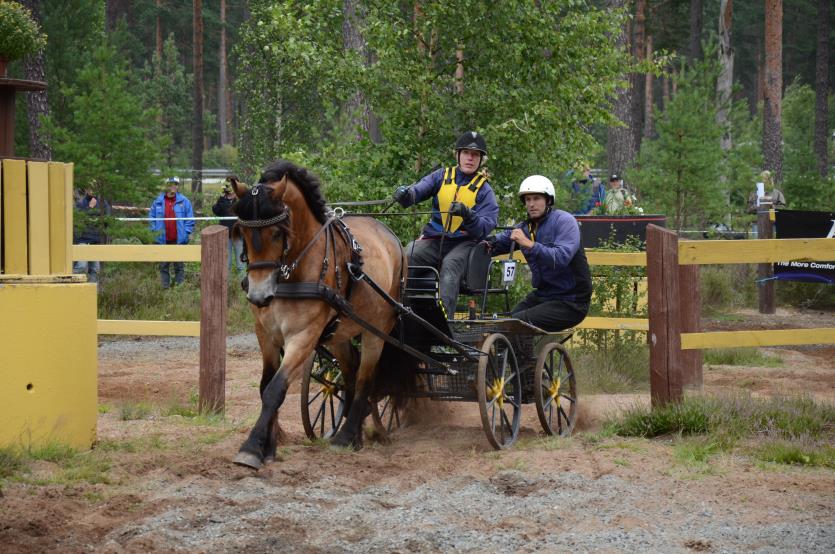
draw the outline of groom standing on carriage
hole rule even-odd
[[[479,171],[487,155],[486,141],[478,132],[470,131],[460,136],[455,145],[456,166],[441,168],[425,176],[412,186],[401,186],[393,193],[393,198],[405,208],[432,197],[432,214],[420,237],[406,248],[410,266],[432,266],[439,269],[440,279],[440,295],[449,319],[454,315],[461,279],[466,270],[470,251],[496,227],[499,209],[494,193],[484,173]]]

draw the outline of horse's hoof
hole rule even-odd
[[[262,460],[257,456],[251,453],[243,451],[241,451],[234,457],[233,461],[235,464],[247,467],[258,470],[263,466]]]
[[[348,437],[348,438],[338,435],[331,439],[331,445],[337,447],[345,448],[349,448],[356,451],[360,450],[362,446],[361,442],[355,441],[352,437]]]

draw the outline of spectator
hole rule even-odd
[[[150,225],[151,231],[157,233],[156,243],[161,244],[187,244],[195,226],[194,213],[190,201],[184,196],[178,192],[179,182],[178,177],[170,177],[166,183],[166,190],[159,195],[151,205],[150,214],[151,221]],[[184,280],[184,262],[161,262],[159,267],[162,287],[167,290],[171,285],[171,279],[170,268],[173,263],[174,270],[175,284],[182,284]]]
[[[91,189],[87,188],[76,204],[76,210],[80,213],[83,227],[80,231],[76,231],[74,238],[74,244],[102,244],[102,222],[99,216],[104,215],[110,215],[111,211],[109,204],[100,202]],[[73,274],[87,274],[88,282],[98,283],[99,279],[100,262],[76,260],[73,265]]]
[[[400,186],[392,195],[404,208],[432,198],[432,215],[421,236],[407,247],[410,265],[438,267],[440,275],[440,295],[448,317],[452,319],[455,311],[461,278],[465,271],[471,250],[496,227],[499,208],[487,175],[480,170],[487,155],[486,141],[479,133],[472,131],[459,136],[455,146],[456,165],[439,169],[425,176],[413,186]]]
[[[604,184],[596,180],[591,174],[591,170],[590,166],[587,162],[583,162],[578,169],[581,176],[579,179],[575,179],[571,184],[571,191],[574,198],[576,209],[573,213],[575,215],[583,215],[588,214],[593,211],[596,206],[603,205],[605,199],[606,191]]]
[[[748,213],[757,213],[761,204],[768,204],[770,208],[778,209],[786,207],[786,202],[785,197],[781,190],[776,188],[770,171],[765,170],[760,173],[760,181],[757,185],[757,189],[750,194],[748,200]],[[758,186],[762,183],[762,187]]]
[[[233,262],[239,273],[243,274],[245,270],[244,264],[241,260],[241,256],[243,249],[242,241],[240,237],[233,238],[232,233],[232,229],[235,223],[235,220],[221,220],[220,224],[228,228],[229,234],[228,246],[229,254],[229,269],[231,273],[233,266]],[[223,186],[221,194],[215,203],[212,208],[213,213],[220,217],[234,217],[232,210],[232,205],[236,202],[237,198],[233,190],[231,185],[228,183]]]
[[[611,174],[609,181],[609,188],[606,192],[605,200],[604,202],[606,213],[610,215],[620,214],[635,204],[635,196],[628,188],[624,186],[622,176],[618,174]]]

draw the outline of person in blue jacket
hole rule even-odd
[[[512,242],[516,243],[524,256],[530,268],[534,290],[521,302],[512,309],[512,317],[520,319],[549,332],[560,331],[579,324],[588,313],[592,289],[591,276],[584,249],[581,243],[579,227],[575,218],[567,212],[554,208],[554,187],[549,179],[539,174],[523,179],[519,189],[519,197],[525,203],[528,219],[488,241],[494,255],[508,253]]]
[[[150,227],[152,232],[157,233],[156,240],[157,244],[187,244],[195,225],[193,208],[188,198],[178,192],[179,182],[178,177],[172,177],[167,180],[167,190],[161,193],[153,202],[150,209]],[[171,277],[170,268],[173,263],[175,284],[182,284],[184,280],[184,262],[161,262],[159,267],[162,286],[165,290],[171,286]]]
[[[432,214],[420,237],[406,247],[410,266],[433,266],[440,270],[440,296],[449,319],[454,315],[461,279],[467,268],[470,251],[486,238],[496,225],[498,216],[498,205],[487,175],[479,171],[487,155],[486,141],[478,132],[470,131],[460,136],[455,146],[456,165],[439,169],[425,176],[412,186],[401,186],[393,193],[393,198],[405,208],[432,197]]]

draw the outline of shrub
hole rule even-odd
[[[30,11],[17,2],[3,1],[0,5],[0,57],[10,61],[41,51],[45,48],[47,38],[45,34],[41,32]]]

